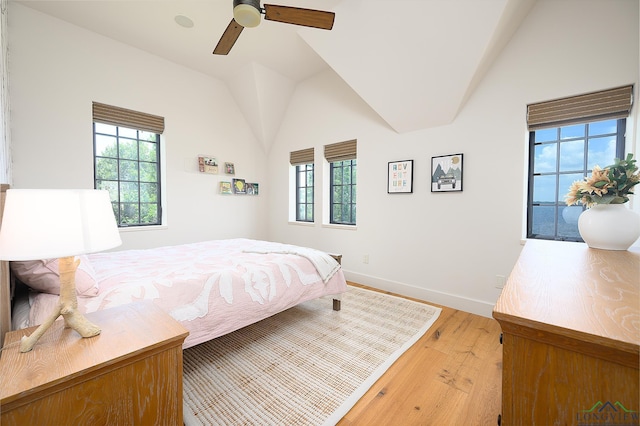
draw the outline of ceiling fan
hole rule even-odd
[[[261,19],[260,15],[264,14],[266,20],[270,20],[285,23],[298,25],[328,30],[332,29],[335,16],[335,13],[331,12],[285,6],[265,4],[263,9],[260,6],[260,0],[233,0],[234,7],[233,12],[234,17],[232,19],[215,48],[213,54],[225,55],[229,53],[242,31],[246,27],[254,27],[258,25]]]

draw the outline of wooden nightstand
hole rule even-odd
[[[88,319],[101,327],[102,333],[95,337],[82,339],[74,330],[63,328],[63,321],[57,321],[38,342],[31,352],[20,353],[18,343],[1,352],[0,360],[0,425],[71,424],[118,425],[148,424],[183,425],[183,393],[182,379],[183,363],[182,344],[188,333],[180,324],[150,302],[139,302],[86,315]],[[5,346],[11,345],[33,331],[35,328],[6,333]]]

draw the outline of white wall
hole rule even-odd
[[[92,188],[91,100],[165,116],[168,227],[164,231],[123,232],[124,248],[147,247],[216,238],[239,237],[262,238],[305,245],[343,254],[343,266],[351,280],[489,316],[499,292],[495,287],[496,275],[508,275],[521,249],[526,185],[527,132],[525,121],[526,104],[633,83],[638,95],[638,0],[540,0],[452,124],[399,135],[388,127],[335,73],[328,71],[298,85],[274,144],[267,157],[224,85],[219,81],[39,13],[12,2],[9,9],[10,75],[14,188]],[[321,164],[323,144],[358,139],[358,226],[354,231],[321,226],[323,168],[317,167],[316,223],[313,227],[288,224],[289,151],[315,146],[317,164]],[[210,154],[235,163],[237,176],[262,184],[259,197],[218,196],[217,183],[223,176],[200,175],[194,167],[197,154]],[[460,193],[430,193],[429,185],[431,156],[464,153],[464,191]],[[388,161],[414,159],[414,193],[388,195],[386,191]],[[638,154],[638,114],[635,106],[630,126],[628,149]],[[361,262],[367,253],[369,264]],[[633,207],[640,210],[640,200]]]
[[[316,226],[304,226],[287,223],[288,195],[285,191],[270,192],[270,238],[344,254],[343,265],[350,280],[490,316],[499,291],[495,288],[497,275],[508,276],[520,252],[526,199],[526,175],[528,133],[526,127],[526,104],[628,84],[638,84],[638,1],[540,0],[453,123],[441,127],[397,135],[331,71],[306,81],[298,86],[270,155],[269,181],[274,189],[288,186],[288,155],[290,151],[314,146],[316,150]],[[353,138],[358,139],[358,171],[357,230],[346,230],[323,227],[321,216],[323,200],[321,185],[324,178],[321,166],[323,145]],[[464,153],[464,190],[460,193],[430,193],[429,181],[431,156]],[[414,159],[414,194],[386,194],[387,162]],[[639,153],[635,130],[628,133],[629,151]],[[637,127],[638,117],[636,105],[629,128]],[[369,263],[363,263],[364,254],[369,256]]]
[[[263,147],[256,140],[225,85],[219,81],[14,3],[10,2],[9,18],[11,114],[12,120],[13,188],[93,188],[91,104],[95,101],[163,116],[167,127],[163,137],[165,144],[166,203],[168,226],[163,230],[122,232],[124,244],[121,249],[138,248],[219,238],[239,237],[266,238],[266,219],[259,212],[265,210],[267,186]],[[236,177],[260,183],[262,196],[225,196],[217,194],[217,183],[230,176],[200,174],[197,169],[198,154],[214,155],[221,161],[235,162]]]

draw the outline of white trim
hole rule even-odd
[[[300,226],[313,227],[315,226],[315,222],[294,221],[293,221],[288,221],[288,224],[291,225],[296,225]]]
[[[149,231],[167,230],[169,225],[150,225],[148,226],[137,226],[123,227],[119,227],[119,231],[122,232],[128,232]]]
[[[288,220],[290,224],[296,221],[296,166],[289,165],[289,180],[288,203]]]
[[[329,228],[347,230],[352,231],[357,230],[357,226],[356,225],[352,225],[332,224],[328,223],[326,224],[322,224],[323,229],[324,228]]]
[[[377,289],[391,292],[400,295],[415,298],[430,303],[441,305],[490,318],[494,307],[494,303],[428,289],[418,287],[408,284],[389,280],[349,271],[342,269],[347,280],[356,283],[369,286]]]

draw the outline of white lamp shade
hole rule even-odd
[[[96,252],[116,247],[122,243],[107,190],[9,189],[6,193],[4,212],[0,232],[0,259],[18,261],[57,258]]]

